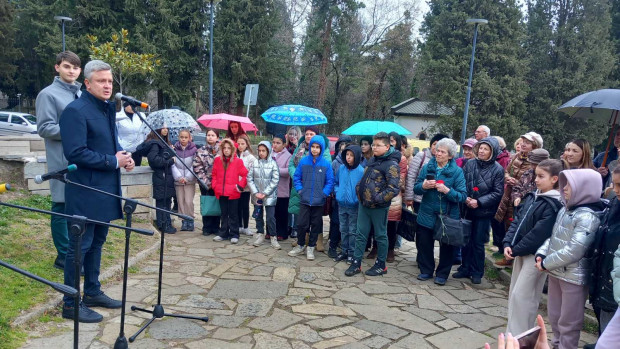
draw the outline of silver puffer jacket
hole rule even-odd
[[[552,236],[537,250],[537,255],[541,255],[546,256],[543,261],[543,265],[552,276],[569,283],[579,285],[583,285],[588,284],[593,261],[586,255],[595,240],[595,235],[600,223],[599,214],[591,209],[586,207],[580,207],[569,211],[564,207],[559,212],[553,229]]]
[[[255,194],[262,193],[266,195],[265,199],[263,199],[263,206],[275,206],[277,201],[277,190],[279,179],[279,171],[277,163],[272,158],[272,148],[270,142],[266,141],[261,141],[258,146],[263,145],[267,147],[269,152],[268,156],[266,160],[258,159],[251,164],[248,172],[247,179],[248,186],[252,194],[252,204],[257,205],[257,199]]]

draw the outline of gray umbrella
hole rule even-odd
[[[200,131],[199,125],[191,115],[183,111],[176,109],[163,109],[149,114],[146,118],[146,122],[155,130],[166,128],[169,130],[171,140],[175,140],[178,139],[178,133],[184,129],[188,129],[193,134]],[[151,131],[147,126],[143,124],[140,131],[146,135],[148,135]]]
[[[584,119],[588,119],[606,122],[611,126],[610,133],[602,166],[606,165],[607,158],[616,126],[620,123],[619,112],[620,114],[620,89],[600,89],[602,90],[592,91],[578,96],[563,104],[557,110],[567,113],[571,118]]]
[[[602,89],[585,93],[574,98],[560,106],[557,110],[567,113],[571,118],[596,120],[606,122],[611,125],[620,123],[620,119],[617,115],[620,110],[620,89]]]

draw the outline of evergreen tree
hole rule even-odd
[[[460,140],[469,69],[473,31],[473,26],[465,24],[467,18],[486,18],[490,23],[479,27],[467,134],[472,135],[476,125],[485,124],[491,128],[493,134],[505,136],[509,140],[518,136],[521,129],[520,120],[526,112],[525,99],[528,89],[525,79],[527,65],[522,46],[524,31],[521,21],[521,11],[515,0],[476,0],[468,1],[446,0],[431,0],[430,11],[426,16],[421,30],[426,40],[421,46],[421,59],[418,80],[421,98],[453,108],[455,112],[452,116],[441,116],[436,128]]]
[[[1,51],[0,49],[0,91],[9,94],[15,93],[14,79],[17,68],[17,63],[20,58],[22,58],[21,52],[15,47],[15,34],[14,25],[15,7],[9,2],[4,1],[0,3],[0,41],[4,43]]]
[[[292,75],[291,66],[291,42],[288,38],[282,41],[276,39],[282,37],[291,37],[290,31],[281,31],[282,26],[285,22],[282,9],[274,0],[241,0],[237,1],[221,1],[216,8],[216,19],[214,33],[214,73],[215,97],[214,104],[219,105],[216,109],[221,109],[234,114],[241,114],[245,85],[249,83],[259,83],[258,106],[255,111],[262,110],[271,105],[278,102],[278,94],[290,85],[286,84],[280,85],[280,82],[289,81]]]
[[[595,146],[603,140],[605,126],[598,123],[569,119],[567,115],[556,110],[559,105],[580,94],[609,86],[609,78],[616,62],[613,53],[615,49],[610,37],[611,22],[609,2],[602,0],[578,0],[574,1],[556,0],[539,0],[528,4],[528,37],[526,48],[531,61],[528,79],[531,89],[527,99],[528,111],[524,119],[524,124],[543,135],[546,148],[554,155],[562,151],[566,142],[574,138],[586,138]]]

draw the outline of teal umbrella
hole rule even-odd
[[[393,122],[387,121],[361,121],[351,126],[341,133],[348,135],[357,135],[361,136],[370,135],[374,135],[380,132],[384,132],[389,133],[394,131],[400,135],[411,135],[410,131],[400,125]]]
[[[319,109],[298,105],[283,105],[281,106],[271,107],[261,115],[266,122],[294,126],[304,126],[324,124],[328,122],[326,117]]]

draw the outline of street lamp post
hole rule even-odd
[[[474,24],[474,33],[472,51],[470,63],[469,76],[466,96],[466,100],[463,121],[463,125],[462,129],[461,138],[460,157],[463,153],[463,149],[462,144],[464,144],[466,137],[466,130],[467,126],[469,109],[471,89],[473,74],[474,61],[478,30],[478,26],[481,24],[487,24],[489,20],[483,19],[467,19],[466,22],[468,24]]]
[[[209,59],[209,114],[213,114],[213,35],[214,13],[214,7],[213,0],[210,0],[210,36]]]
[[[63,16],[54,16],[54,19],[57,20],[61,21],[62,27],[62,49],[63,53],[66,49],[65,46],[65,21],[72,21],[72,18]]]
[[[21,93],[17,93],[18,101],[18,112],[22,113],[21,112]]]

